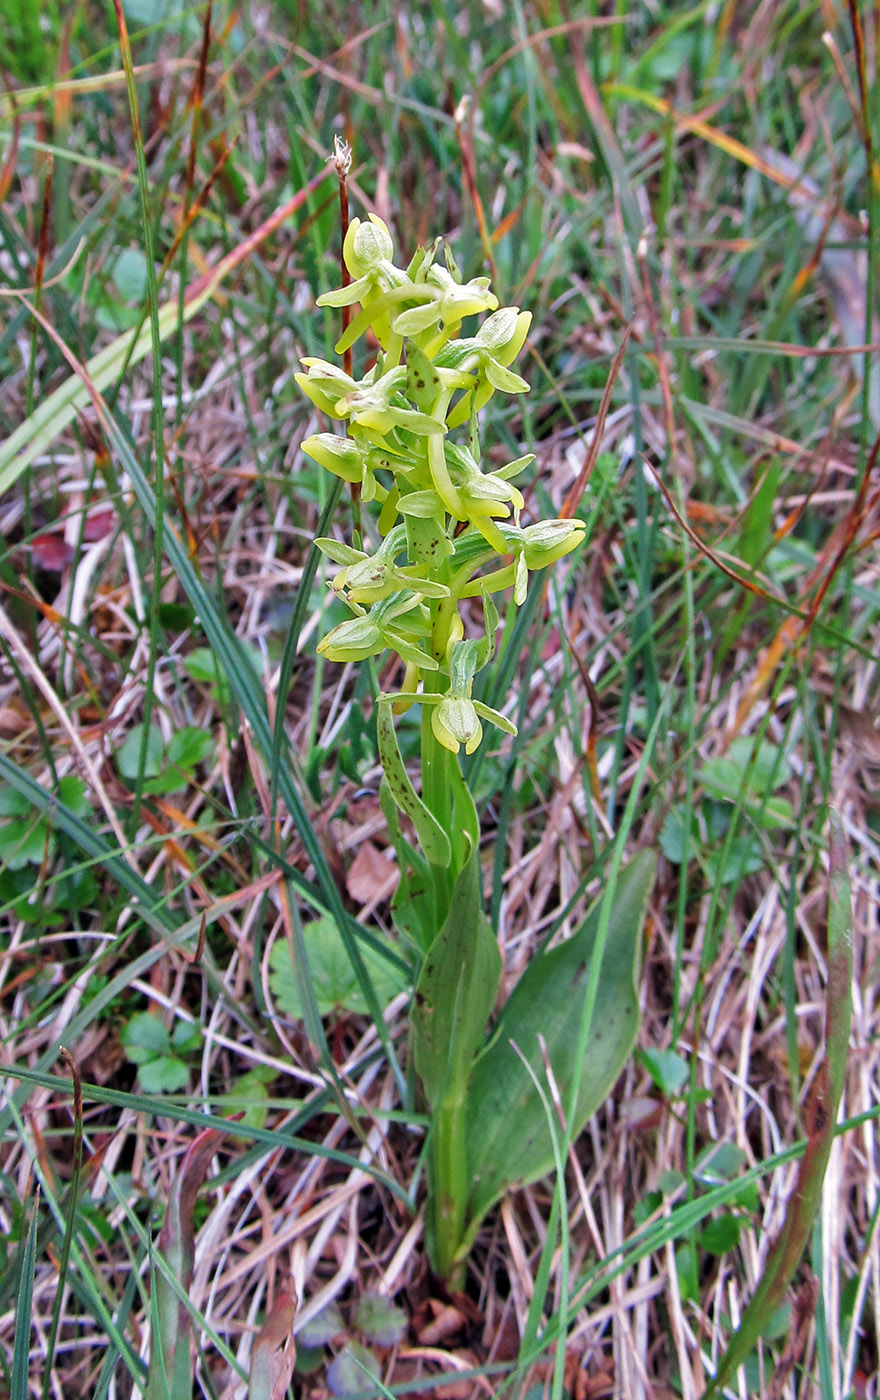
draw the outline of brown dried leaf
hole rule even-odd
[[[252,1346],[249,1376],[249,1400],[283,1400],[290,1383],[296,1356],[296,1349],[293,1337],[293,1327],[297,1301],[291,1293],[281,1292],[276,1297],[273,1305]]]
[[[390,897],[397,880],[397,870],[393,863],[389,861],[372,841],[366,839],[359,847],[348,873],[346,882],[348,894],[360,906],[375,904]]]

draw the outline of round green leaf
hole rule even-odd
[[[304,926],[303,933],[308,961],[308,968],[320,1015],[328,1015],[341,1012],[367,1014],[367,1006],[335,922],[328,916]],[[270,956],[270,986],[281,1010],[294,1019],[302,1019],[304,1015],[294,968],[286,940],[278,939],[273,946]],[[368,947],[362,947],[362,954],[380,1004],[387,1005],[405,984],[401,975]]]
[[[389,1347],[400,1343],[406,1335],[408,1323],[405,1312],[387,1298],[375,1293],[365,1293],[360,1300],[355,1314],[354,1325],[368,1340],[378,1345]]]
[[[145,1058],[150,1058],[168,1053],[170,1046],[168,1031],[158,1017],[148,1012],[142,1012],[134,1015],[120,1033],[121,1042],[129,1053],[129,1058],[136,1063],[142,1063]]]
[[[129,735],[117,753],[117,761],[120,773],[126,780],[134,782],[137,778],[140,752],[142,741],[143,728],[139,725]],[[157,725],[151,725],[148,732],[144,771],[145,778],[156,778],[161,768],[164,746],[160,730]]]
[[[171,1056],[161,1056],[141,1065],[138,1072],[139,1083],[145,1093],[168,1092],[177,1092],[186,1088],[189,1078],[189,1072],[183,1061]]]

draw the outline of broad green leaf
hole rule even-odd
[[[455,883],[447,917],[425,957],[416,987],[412,1019],[413,1060],[428,1102],[435,1108],[450,1085],[466,1083],[496,999],[502,968],[501,959],[494,933],[483,911],[478,853],[475,848]]]
[[[303,927],[303,931],[310,977],[314,990],[319,1013],[324,1016],[345,1012],[367,1014],[366,1001],[334,920],[325,916]],[[270,953],[270,983],[280,1009],[293,1018],[302,1020],[304,1014],[298,985],[288,945],[284,939],[277,939]],[[405,985],[402,975],[389,962],[364,945],[362,955],[381,1005],[386,1006]]]
[[[563,1103],[568,1102],[576,1081],[577,1094],[573,1139],[607,1096],[632,1051],[640,1022],[637,983],[641,965],[642,928],[655,870],[654,854],[644,851],[622,870],[615,890],[594,1015],[583,1064],[572,1063],[590,971],[590,959],[600,919],[602,896],[593,906],[579,930],[565,944],[537,956],[527,968],[502,1011],[492,1041],[475,1066],[467,1098],[468,1166],[473,1183],[467,1209],[472,1233],[488,1209],[512,1187],[534,1181],[550,1172],[554,1159],[543,1103],[522,1056],[540,1082],[546,1079],[540,1042],[542,1036]]]

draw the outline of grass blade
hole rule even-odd
[[[28,1400],[29,1357],[31,1325],[31,1309],[35,1271],[37,1225],[39,1213],[39,1192],[37,1192],[26,1237],[20,1252],[20,1258],[15,1315],[16,1320],[10,1400]]]
[[[73,1081],[73,1104],[74,1122],[73,1165],[64,1235],[58,1263],[58,1284],[54,1300],[49,1333],[47,1337],[42,1389],[42,1400],[48,1400],[51,1385],[52,1369],[64,1295],[78,1206],[83,1159],[82,1104],[81,1081],[77,1064],[71,1053],[62,1046],[61,1057],[71,1070]]]

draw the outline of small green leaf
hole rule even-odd
[[[26,798],[9,786],[0,789],[0,817],[26,817],[32,810]]]
[[[710,1189],[722,1185],[736,1177],[748,1160],[745,1153],[732,1142],[720,1142],[711,1146],[700,1154],[694,1169],[695,1180],[700,1184]]]
[[[766,1324],[761,1331],[761,1337],[768,1341],[781,1341],[791,1336],[791,1330],[793,1306],[791,1302],[786,1302],[772,1312]],[[851,1282],[858,1286],[858,1280],[854,1278]]]
[[[682,1172],[675,1169],[667,1169],[660,1173],[658,1180],[658,1185],[663,1195],[672,1195],[684,1185],[686,1179]]]
[[[266,1104],[268,1100],[268,1086],[276,1077],[276,1071],[270,1066],[258,1064],[234,1080],[229,1094],[230,1106],[229,1112],[234,1115],[240,1115],[242,1123],[250,1127],[263,1128],[267,1118]]]
[[[294,1369],[296,1375],[301,1376],[313,1375],[322,1367],[324,1360],[324,1351],[322,1346],[314,1347],[306,1345],[302,1339],[302,1330],[297,1337],[296,1359]]]
[[[304,926],[303,931],[308,961],[308,967],[320,1015],[325,1016],[346,1012],[365,1015],[368,1009],[355,973],[334,920],[325,917]],[[295,1020],[303,1019],[304,1013],[288,943],[279,938],[273,945],[270,956],[270,983],[280,1009]],[[403,978],[381,956],[365,945],[361,951],[381,1006],[387,1005],[404,986]]]
[[[134,782],[137,778],[143,731],[143,727],[139,724],[128,736],[116,755],[120,773],[126,780]],[[150,725],[147,738],[144,776],[149,779],[157,777],[161,769],[164,746],[160,730],[157,725]]]
[[[171,1036],[171,1045],[177,1053],[187,1053],[200,1049],[202,1038],[200,1025],[179,1018],[175,1023]]]
[[[59,781],[57,789],[57,795],[60,801],[64,804],[76,815],[80,817],[88,816],[90,809],[87,786],[83,780],[74,774],[68,774]]]
[[[40,865],[47,853],[47,841],[48,829],[45,819],[35,815],[30,819],[9,821],[0,826],[0,864],[11,870],[19,870],[28,865]],[[54,853],[54,840],[49,836],[48,843],[48,851],[50,858]]]
[[[298,1339],[302,1346],[310,1348],[319,1348],[329,1343],[336,1337],[345,1332],[345,1324],[338,1306],[335,1302],[331,1302],[301,1327],[298,1333]]]
[[[759,797],[785,785],[791,777],[790,766],[776,746],[766,741],[759,745],[757,752],[753,753],[753,743],[748,737],[733,740],[725,756],[708,759],[698,770],[697,778],[711,795],[734,800],[742,787]]]
[[[674,864],[681,864],[685,856],[686,836],[687,838],[687,855],[692,858],[699,846],[700,837],[695,813],[691,811],[686,825],[686,810],[684,804],[676,804],[669,810],[660,833],[660,846],[664,856]]]
[[[710,1222],[698,1234],[697,1243],[705,1252],[717,1256],[725,1255],[738,1244],[741,1227],[741,1221],[735,1216],[726,1212]]]
[[[659,1209],[663,1201],[663,1197],[661,1191],[654,1191],[646,1194],[643,1199],[636,1203],[633,1210],[633,1217],[636,1225],[641,1226]]]
[[[680,1093],[689,1078],[690,1072],[687,1062],[673,1050],[661,1050],[647,1049],[641,1052],[641,1060],[657,1087],[668,1097],[673,1097]]]
[[[159,603],[157,614],[160,625],[170,631],[177,632],[183,632],[189,629],[195,621],[195,612],[191,607],[183,603],[169,602]]]
[[[746,875],[757,873],[764,868],[766,861],[758,842],[750,833],[741,833],[736,835],[730,843],[725,855],[724,848],[706,857],[706,870],[712,882],[724,885],[740,881]]]
[[[184,660],[183,664],[191,678],[196,682],[207,685],[212,693],[222,704],[229,704],[233,689],[213,650],[208,647],[200,647],[193,650]],[[257,677],[262,673],[262,657],[259,649],[251,644],[240,644],[239,649],[243,654],[242,660],[245,664],[249,661]]]
[[[168,1053],[171,1045],[167,1029],[158,1017],[148,1012],[142,1012],[134,1015],[120,1033],[120,1040],[129,1053],[129,1059],[136,1063],[143,1063],[144,1059]]]
[[[112,277],[118,291],[123,300],[131,302],[141,302],[145,296],[147,285],[147,267],[145,255],[140,248],[127,248],[120,251],[113,265]]]
[[[167,760],[169,764],[186,771],[191,771],[214,754],[216,745],[211,733],[197,727],[189,726],[176,732],[170,740],[167,751]]]
[[[380,1372],[379,1365],[372,1353],[359,1343],[349,1342],[345,1347],[334,1359],[327,1371],[327,1385],[332,1395],[339,1397],[353,1396],[371,1389],[370,1381],[379,1379]]]
[[[375,1293],[366,1293],[360,1298],[354,1318],[354,1327],[372,1343],[387,1347],[396,1345],[402,1341],[406,1335],[408,1324],[405,1312],[387,1298]]]
[[[186,1088],[189,1080],[189,1070],[183,1062],[175,1057],[163,1055],[139,1065],[138,1078],[144,1093],[177,1092]]]

